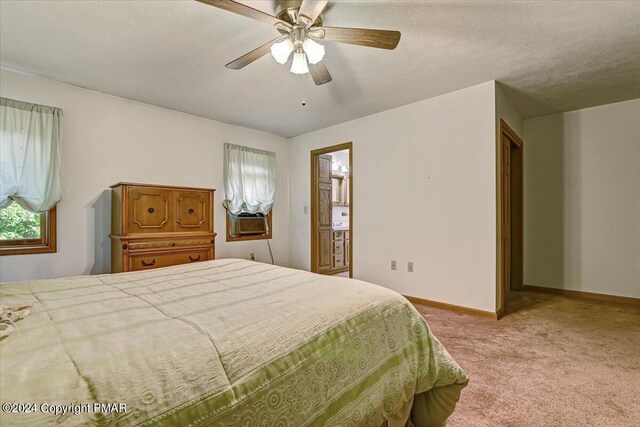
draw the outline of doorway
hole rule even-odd
[[[352,142],[340,144],[311,151],[311,271],[316,273],[332,275],[347,275],[353,278],[353,155]]]
[[[498,311],[499,315],[505,311],[511,291],[523,289],[523,141],[508,125],[505,121],[501,119],[500,126],[498,175],[499,179],[499,214],[498,227],[499,293],[501,297],[501,304]]]

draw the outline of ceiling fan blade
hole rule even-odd
[[[316,85],[322,85],[331,81],[332,81],[332,78],[326,67],[322,61],[315,64],[308,63],[310,73]]]
[[[275,17],[261,11],[232,0],[196,0],[196,1],[232,12],[250,18],[273,25],[280,23],[286,24],[285,22]]]
[[[314,31],[313,27],[310,36],[320,38],[324,40],[370,47],[392,50],[396,48],[400,40],[401,35],[400,31],[383,30],[356,28],[330,27],[322,27],[320,31]],[[315,34],[320,34],[324,31],[324,37],[319,37]]]
[[[298,15],[301,21],[308,27],[312,25],[325,7],[329,1],[319,0],[303,0],[303,1],[298,12]]]
[[[285,35],[276,38],[266,43],[242,56],[233,61],[226,64],[226,67],[232,69],[237,70],[242,68],[260,58],[270,52],[270,49],[272,45],[289,37]]]

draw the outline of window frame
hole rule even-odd
[[[40,214],[40,239],[0,240],[0,256],[9,255],[42,254],[40,253],[53,253],[57,252],[57,206],[53,206],[47,213]]]
[[[267,234],[247,235],[238,236],[234,235],[231,235],[231,214],[229,210],[225,209],[226,222],[226,242],[242,241],[261,240],[268,239],[272,239],[273,227],[272,225],[273,207],[266,216],[267,220],[268,232]]]

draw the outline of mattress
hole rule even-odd
[[[29,316],[16,323],[16,330],[0,342],[0,425],[66,425],[181,426],[363,426],[444,425],[469,379],[431,332],[425,320],[404,297],[388,289],[365,282],[323,275],[237,259],[223,259],[146,271],[0,284],[0,304],[34,304]]]

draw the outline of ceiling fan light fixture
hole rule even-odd
[[[290,71],[295,74],[305,74],[309,72],[309,68],[308,67],[305,53],[301,52],[294,53],[292,65]]]
[[[396,49],[402,34],[398,31],[363,28],[331,27],[323,26],[323,12],[329,2],[328,0],[276,0],[276,17],[235,0],[196,0],[201,3],[272,25],[280,35],[230,62],[225,65],[229,69],[239,70],[271,52],[277,62],[284,65],[293,51],[294,55],[290,71],[297,74],[310,74],[314,83],[318,86],[331,82],[332,78],[324,63],[325,47],[314,40],[343,43],[368,47],[391,50]]]
[[[303,43],[303,48],[306,54],[310,64],[315,64],[321,61],[325,54],[325,50],[324,46],[320,44],[309,38],[307,38]]]
[[[288,38],[280,42],[273,44],[270,49],[272,55],[276,61],[280,64],[285,64],[287,61],[291,53],[294,49],[294,45],[292,41]]]

